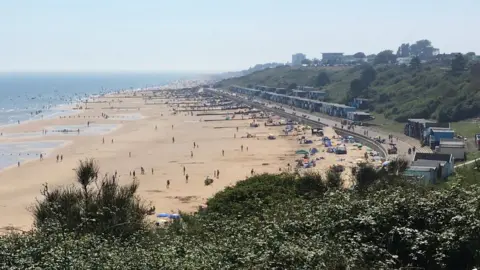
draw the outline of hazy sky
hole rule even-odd
[[[306,53],[308,57],[321,57],[321,52],[338,52],[353,53],[360,51],[370,54],[385,49],[395,50],[403,42],[413,42],[419,39],[428,38],[443,52],[460,52],[477,51],[480,55],[480,37],[476,28],[480,23],[480,0],[403,0],[399,1],[379,0],[197,0],[0,0],[0,71],[222,71],[243,69],[258,63],[291,61],[291,54],[298,52]]]

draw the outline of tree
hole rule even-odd
[[[287,88],[288,90],[292,90],[297,88],[297,84],[295,83],[290,83]]]
[[[428,39],[424,39],[422,40],[416,41],[416,43],[411,45],[410,48],[410,55],[420,57],[420,59],[427,59],[433,56],[434,49],[435,50],[436,50],[432,45],[431,41],[427,40]]]
[[[456,73],[464,71],[466,67],[467,62],[463,55],[459,53],[457,54],[456,54],[454,58],[451,62],[451,68],[452,72]]]
[[[366,86],[364,82],[360,79],[353,79],[350,84],[350,88],[349,92],[350,92],[352,98],[354,98],[360,96],[364,89],[365,91],[366,87]]]
[[[360,79],[367,88],[376,78],[376,70],[370,65],[366,65],[364,69],[362,71]]]
[[[362,59],[367,57],[366,56],[365,53],[361,52],[358,52],[354,54],[353,57],[358,59]]]
[[[322,87],[330,83],[330,79],[327,73],[323,71],[324,72],[321,72],[315,77],[314,84],[315,87]]]
[[[319,59],[315,58],[312,60],[312,64],[315,66],[318,66],[319,65],[321,61]]]
[[[310,66],[312,63],[312,61],[308,59],[303,59],[301,63],[303,65]]]
[[[62,230],[79,233],[112,234],[118,236],[128,236],[146,228],[147,224],[145,218],[154,212],[154,208],[147,205],[137,196],[138,182],[134,182],[128,185],[120,186],[114,177],[105,177],[97,184],[98,172],[98,167],[94,159],[88,159],[81,161],[76,171],[76,181],[81,187],[72,186],[50,190],[46,184],[42,193],[44,199],[36,203],[33,210],[35,227],[40,230],[48,230],[52,226],[59,226]]]
[[[396,56],[394,55],[392,50],[384,50],[376,55],[374,62],[376,64],[384,64],[395,63],[396,59]]]
[[[419,57],[417,56],[416,56],[412,58],[410,62],[410,67],[415,70],[419,70],[421,66],[421,62]]]
[[[465,56],[467,59],[468,60],[473,60],[476,55],[475,52],[469,52],[465,54]]]
[[[401,44],[397,51],[396,57],[408,57],[410,54],[410,47],[409,43],[405,43]]]
[[[480,62],[475,62],[477,63],[473,63],[470,67],[470,72],[472,80],[479,80],[480,78]]]

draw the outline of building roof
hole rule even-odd
[[[416,152],[414,157],[414,161],[421,160],[427,160],[442,161],[449,162],[451,159],[452,155],[450,154],[429,153],[422,153]]]
[[[454,130],[449,129],[451,128],[434,127],[429,128],[435,133],[435,132],[442,133],[454,133]]]
[[[441,166],[445,165],[446,162],[445,161],[429,160],[416,160],[411,163],[411,166],[427,167],[436,168],[440,165]]]
[[[431,120],[425,119],[408,119],[409,122],[420,123],[436,123],[436,122]]]
[[[448,146],[461,147],[465,147],[465,142],[463,140],[455,139],[440,139],[440,146]]]
[[[372,116],[371,115],[371,114],[366,112],[360,111],[356,111],[354,112],[349,112],[349,114],[358,115]]]
[[[433,167],[417,166],[411,166],[404,172],[406,173],[414,171],[423,172],[428,172],[432,170],[434,170],[438,167]]]

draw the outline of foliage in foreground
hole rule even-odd
[[[111,234],[117,236],[128,236],[147,227],[145,218],[155,210],[145,204],[136,193],[138,189],[138,182],[134,182],[128,185],[120,186],[114,176],[98,180],[98,167],[94,159],[82,160],[76,170],[76,180],[80,186],[71,186],[50,190],[46,184],[42,193],[44,199],[36,203],[33,210],[35,228],[39,230],[50,231],[50,226],[57,226],[63,230],[70,232],[81,233]]]
[[[330,180],[325,181],[318,175],[307,175],[300,177],[288,174],[255,176],[219,193],[209,200],[207,210],[193,215],[183,215],[184,219],[165,228],[154,230],[141,230],[126,239],[109,235],[90,233],[80,235],[54,227],[21,235],[10,235],[0,238],[0,269],[19,269],[41,268],[46,269],[221,269],[397,269],[403,267],[420,267],[426,269],[469,269],[480,264],[480,215],[479,210],[480,186],[467,184],[472,179],[479,179],[480,173],[472,169],[464,171],[453,184],[442,187],[423,187],[406,181],[393,174],[382,172],[378,174],[368,166],[359,167],[356,174],[356,189],[343,190],[334,175],[327,176]]]

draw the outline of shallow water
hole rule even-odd
[[[47,135],[55,135],[53,136],[62,135],[76,135],[74,136],[83,135],[103,135],[108,133],[118,128],[121,125],[115,124],[90,124],[89,126],[85,125],[60,125],[47,127]],[[68,130],[70,132],[61,132],[64,130]],[[81,130],[78,134],[77,130]]]
[[[54,136],[77,136],[81,135],[85,136],[100,135],[104,135],[117,129],[121,125],[115,124],[90,124],[90,126],[84,125],[62,125],[50,126],[46,128],[47,132],[44,136],[42,131],[31,132],[13,133],[3,133],[1,137],[8,138],[27,138],[31,137]],[[77,131],[80,130],[80,132]]]
[[[16,165],[19,161],[22,163],[29,160],[39,159],[41,153],[45,155],[52,150],[63,145],[66,141],[34,141],[32,142],[4,143],[0,143],[0,170],[10,166]]]

